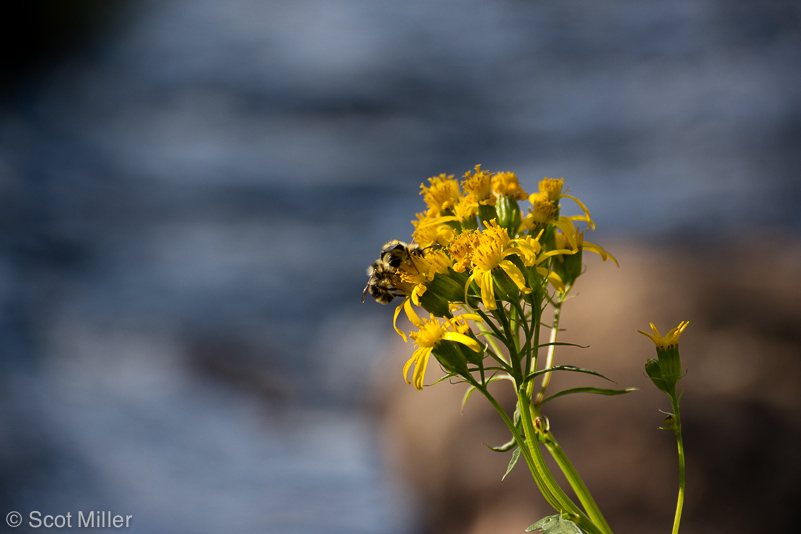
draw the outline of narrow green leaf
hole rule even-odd
[[[573,343],[565,342],[547,342],[538,345],[539,348],[550,346],[569,346],[576,347],[584,349],[589,347],[589,345],[585,346]]]
[[[516,442],[514,437],[508,442],[500,446],[492,446],[485,444],[484,445],[489,449],[496,452],[507,452],[515,446]]]
[[[432,386],[437,384],[443,381],[451,378],[455,376],[459,376],[459,374],[454,372],[451,372],[438,379],[430,385]]]
[[[536,530],[543,532],[545,534],[583,534],[583,531],[572,521],[563,517],[560,513],[556,515],[545,517],[527,528],[524,532],[532,532]]]
[[[517,447],[513,452],[508,466],[505,474],[502,476],[502,482],[511,471],[517,463],[520,453],[520,447]]]
[[[538,376],[549,372],[560,371],[580,372],[597,376],[611,382],[615,382],[596,371],[595,371],[570,365],[561,365],[535,371],[526,376],[524,383]]]
[[[470,396],[477,388],[474,386],[470,386],[466,392],[463,398],[461,405],[461,411],[463,414],[465,405]]]
[[[579,393],[587,393],[605,395],[619,395],[628,393],[637,390],[637,388],[616,389],[608,389],[588,387],[581,387],[577,388],[574,388],[561,391],[548,397],[543,400],[542,405],[543,405],[549,401],[558,397],[570,394]]]

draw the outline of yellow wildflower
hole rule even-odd
[[[530,235],[513,241],[521,252],[520,256],[525,267],[536,267],[536,270],[540,276],[547,278],[553,287],[560,291],[564,291],[565,287],[561,277],[557,273],[550,271],[544,267],[540,267],[539,264],[550,257],[561,254],[572,254],[576,252],[559,248],[542,253],[542,246],[539,240],[543,233],[542,229],[534,239]]]
[[[452,175],[447,175],[443,173],[438,176],[429,178],[430,186],[421,185],[421,193],[424,197],[424,201],[433,215],[437,216],[453,207],[458,201],[460,196],[459,185]]]
[[[444,340],[461,343],[477,353],[482,351],[481,345],[474,339],[466,335],[466,323],[461,325],[452,319],[438,319],[431,314],[428,319],[421,320],[409,305],[406,313],[414,325],[418,327],[418,332],[410,332],[410,336],[417,346],[412,356],[404,365],[403,374],[407,384],[414,384],[416,389],[421,390],[424,384],[424,377],[429,357],[436,346]],[[411,382],[408,378],[408,371],[412,365],[415,365]]]
[[[534,193],[528,198],[532,206],[528,214],[522,221],[520,231],[532,230],[536,227],[550,223],[554,218],[556,213],[556,209],[554,201],[550,200],[544,195],[540,193]]]
[[[493,270],[499,268],[503,270],[520,290],[524,292],[531,292],[526,286],[525,277],[515,264],[504,258],[513,254],[520,254],[519,250],[511,245],[511,241],[506,230],[498,226],[496,221],[492,220],[489,225],[479,237],[478,244],[474,249],[471,256],[471,260],[473,267],[472,273],[467,281],[465,288],[465,294],[474,279],[481,290],[481,299],[487,311],[496,309],[493,275]]]
[[[478,246],[479,238],[479,233],[472,230],[468,230],[456,235],[454,239],[447,245],[447,249],[453,260],[453,270],[460,273],[470,269],[473,250]]]
[[[494,204],[495,198],[492,194],[491,177],[491,173],[480,169],[480,165],[475,165],[475,175],[469,171],[464,175],[464,179],[461,184],[464,191],[467,195],[473,197],[478,203],[485,204]]]
[[[590,242],[584,241],[584,231],[579,232],[577,227],[566,217],[560,217],[558,227],[562,232],[556,232],[554,236],[556,249],[566,249],[574,252],[580,250],[588,250],[599,254],[604,262],[609,258],[619,267],[619,264],[615,257],[610,254],[601,247]]]
[[[680,336],[689,323],[689,321],[683,321],[676,327],[671,330],[663,337],[660,334],[658,330],[653,323],[650,323],[653,333],[653,334],[641,331],[637,331],[652,339],[656,345],[657,349],[667,349],[678,344]]]
[[[455,217],[462,221],[476,217],[478,214],[479,201],[477,197],[473,195],[464,195],[455,205],[453,210]]]
[[[427,214],[417,213],[417,220],[410,221],[416,228],[412,235],[414,242],[418,244],[423,248],[429,247],[432,245],[440,245],[445,246],[453,239],[455,232],[453,228],[445,224],[445,220],[450,220],[452,217],[436,217],[430,218],[425,215]]]
[[[426,290],[426,284],[431,281],[436,273],[447,274],[450,266],[451,260],[443,251],[428,250],[425,255],[411,256],[398,267],[398,274],[400,279],[407,287],[411,287],[411,293],[412,301],[417,305],[421,305],[419,300]]]
[[[657,358],[647,360],[645,366],[646,373],[657,388],[668,394],[677,403],[676,384],[682,377],[682,364],[678,344],[680,336],[690,322],[684,321],[670,331],[663,338],[653,323],[650,324],[653,334],[642,331],[638,331],[653,340],[656,346]]]
[[[491,179],[491,187],[493,192],[498,196],[507,196],[519,200],[525,199],[528,195],[521,187],[515,173],[511,172],[498,172],[493,175]]]
[[[584,214],[580,216],[572,216],[568,218],[573,221],[583,221],[587,223],[589,229],[594,230],[596,225],[591,219],[589,212],[585,205],[578,199],[572,195],[568,194],[569,190],[563,190],[564,182],[564,178],[552,179],[546,177],[538,183],[539,192],[531,194],[528,200],[533,204],[537,201],[545,199],[552,201],[554,203],[555,215],[558,216],[560,207],[558,202],[562,198],[568,198],[575,201]]]
[[[533,193],[532,195],[540,195],[546,199],[557,203],[562,196],[562,191],[564,183],[564,178],[554,179],[550,179],[546,177],[538,183],[539,193]]]

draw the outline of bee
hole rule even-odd
[[[413,261],[413,257],[422,255],[422,249],[418,244],[414,243],[408,244],[399,240],[391,240],[383,246],[379,260],[390,268],[394,272],[404,261],[409,260]]]
[[[399,240],[391,240],[383,246],[378,260],[372,263],[367,269],[368,279],[362,295],[362,303],[368,292],[378,303],[387,304],[395,298],[403,295],[395,286],[398,277],[397,270],[405,261],[410,260],[414,266],[414,258],[422,255],[422,248],[416,243],[408,244]]]

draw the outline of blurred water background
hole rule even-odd
[[[4,42],[0,123],[0,512],[103,510],[135,515],[132,532],[409,533],[426,531],[405,489],[386,473],[370,408],[370,377],[382,371],[381,354],[391,334],[391,308],[359,302],[367,267],[388,237],[409,238],[413,214],[423,208],[418,185],[439,172],[460,175],[479,163],[491,170],[513,170],[530,191],[543,176],[564,177],[600,225],[592,239],[713,242],[765,226],[798,235],[801,155],[801,9],[796,2],[743,0],[565,2],[501,1],[408,2],[205,0],[127,2],[34,1],[19,4],[2,22]]]

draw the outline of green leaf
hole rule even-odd
[[[556,515],[545,517],[527,528],[524,532],[531,532],[538,530],[546,534],[583,534],[583,531],[572,521],[563,517],[560,513]]]
[[[570,365],[561,365],[535,371],[526,376],[524,383],[538,376],[549,372],[558,371],[565,371],[585,373],[597,376],[611,382],[615,382],[596,371],[595,371]]]
[[[453,372],[449,372],[451,373],[448,373],[431,384],[430,385],[432,386],[437,384],[441,382],[459,375],[460,374]]]
[[[474,386],[470,386],[466,392],[463,398],[461,405],[461,412],[463,413],[467,401],[471,395],[477,388]]]
[[[541,404],[543,405],[549,401],[558,397],[570,394],[579,393],[587,393],[605,395],[619,395],[628,393],[637,390],[637,388],[616,389],[608,389],[588,387],[580,387],[578,388],[573,388],[561,391],[545,398]]]
[[[516,442],[514,437],[508,442],[500,446],[490,446],[485,443],[484,445],[489,449],[496,452],[507,452],[515,446]]]
[[[516,464],[519,458],[520,452],[520,447],[517,447],[513,452],[508,466],[505,474],[502,476],[502,482],[506,477],[509,474]]]
[[[589,348],[589,345],[585,346],[573,343],[565,342],[547,342],[538,345],[539,349],[540,348],[551,346],[567,346],[576,347],[584,349]]]

